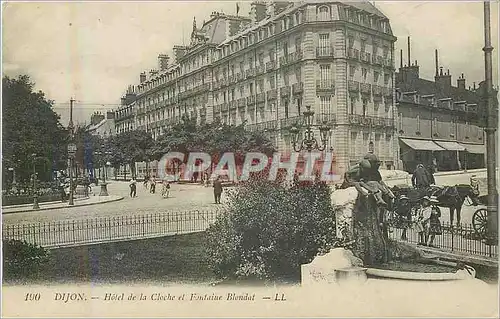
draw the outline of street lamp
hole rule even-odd
[[[32,154],[33,168],[33,172],[32,176],[33,182],[33,210],[37,210],[40,209],[38,202],[37,180],[36,167],[36,158],[37,160],[36,154]]]
[[[292,145],[295,152],[300,152],[305,149],[309,152],[313,150],[317,150],[322,151],[326,149],[327,142],[330,129],[325,120],[322,125],[319,126],[320,135],[320,139],[321,145],[314,136],[313,129],[313,121],[314,111],[310,111],[310,106],[306,106],[307,110],[303,113],[305,120],[305,136],[300,142],[298,141],[299,137],[300,130],[297,124],[294,124],[290,129],[291,136],[292,140]]]
[[[100,183],[101,189],[99,196],[109,196],[107,188],[106,177],[106,164],[107,166],[109,162],[105,162],[103,160],[103,181],[104,182]],[[108,155],[111,153],[107,151],[102,151],[104,152],[99,152],[100,154],[104,155]],[[100,146],[103,148],[106,146],[104,145]]]

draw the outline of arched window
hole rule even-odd
[[[330,10],[328,6],[321,6],[318,11],[319,13],[319,20],[322,21],[330,20]]]

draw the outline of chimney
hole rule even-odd
[[[179,63],[181,58],[185,55],[186,51],[186,47],[182,46],[177,46],[177,45],[173,47],[174,56],[176,63]],[[219,16],[218,12],[216,16]]]
[[[126,106],[126,97],[122,97],[121,100],[121,104],[122,106]]]
[[[251,3],[250,16],[252,23],[253,24],[254,24],[266,18],[266,5],[264,2],[260,1],[255,1]]]
[[[168,63],[170,58],[168,55],[164,54],[159,54],[158,57],[158,69],[161,71],[166,70],[168,66]]]
[[[142,72],[141,74],[140,72],[140,83],[142,83],[146,81],[146,72]]]
[[[150,73],[150,77],[153,78],[158,72],[158,70],[152,69],[151,69],[149,73]]]
[[[439,66],[438,57],[438,51],[436,48],[435,53],[435,77],[438,77],[439,76],[438,69],[439,69],[438,64]]]
[[[411,51],[410,40],[410,36],[408,36],[408,53],[407,51],[408,57],[408,66],[411,66]]]
[[[275,5],[274,1],[268,1],[270,2],[266,2],[266,15],[270,17],[274,16],[275,14]]]
[[[461,90],[465,90],[466,88],[465,78],[463,73],[460,75],[462,76],[457,79],[457,87]]]
[[[403,67],[403,51],[401,48],[400,53],[400,72]]]
[[[439,75],[435,77],[435,80],[436,88],[438,96],[443,97],[450,97],[451,89],[451,76],[449,73],[449,69],[447,73],[443,73],[443,67],[440,67],[439,74]]]

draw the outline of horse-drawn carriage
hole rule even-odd
[[[417,189],[407,185],[397,185],[392,188],[392,191],[396,197],[394,203],[393,208],[391,209],[394,220],[392,224],[398,225],[407,224],[411,221],[412,217],[416,217],[421,200],[424,196],[435,197],[438,202],[432,205],[432,209],[440,212],[440,208],[449,208],[450,212],[450,227],[452,227],[454,222],[455,212],[457,218],[456,223],[458,228],[460,228],[461,216],[461,211],[464,204],[468,206],[477,205],[484,203],[479,191],[476,185],[462,184],[451,186],[431,186],[426,189]],[[478,237],[483,238],[486,232],[486,209],[480,208],[473,214],[472,223],[475,232]]]

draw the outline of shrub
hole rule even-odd
[[[262,279],[296,277],[300,276],[300,265],[308,263],[319,253],[327,252],[335,243],[335,218],[331,207],[329,186],[321,182],[294,184],[289,189],[279,183],[265,180],[247,182],[228,194],[230,203],[224,212],[208,230],[207,249],[211,266],[217,275],[222,278],[251,277]]]
[[[37,275],[38,272],[41,266],[47,262],[49,258],[48,251],[42,247],[18,240],[7,239],[2,241],[3,251],[3,273],[5,278],[24,278]]]

